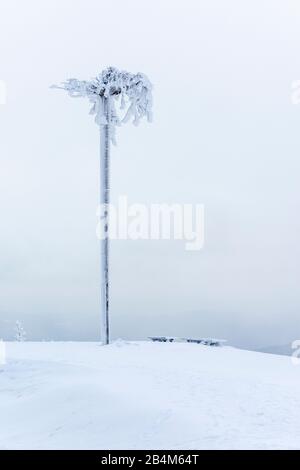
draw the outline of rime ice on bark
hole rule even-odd
[[[26,333],[20,321],[16,321],[15,328],[15,340],[19,342],[24,342],[26,339]]]
[[[152,117],[152,85],[146,76],[141,73],[134,74],[124,71],[120,71],[112,66],[104,70],[95,78],[89,81],[82,81],[72,78],[55,87],[63,89],[67,91],[71,97],[87,97],[92,103],[90,114],[95,115],[95,121],[99,126],[109,124],[111,141],[115,144],[115,126],[119,125],[132,119],[133,123],[137,126],[142,117],[146,117],[150,122]],[[108,114],[104,110],[104,97],[108,102]]]

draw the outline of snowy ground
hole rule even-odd
[[[0,435],[0,449],[272,449],[300,449],[300,366],[293,365],[288,357],[239,350],[227,347],[215,348],[191,344],[161,344],[142,342],[131,343],[117,342],[104,348],[95,343],[7,343],[7,364],[0,367],[0,414],[1,418]]]

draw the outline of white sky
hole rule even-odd
[[[141,337],[151,334],[183,334],[221,336],[246,347],[286,342],[299,337],[299,234],[300,106],[291,105],[291,81],[300,78],[300,6],[297,0],[253,0],[247,3],[236,0],[135,1],[69,0],[2,0],[0,8],[0,79],[7,83],[7,104],[0,106],[0,202],[1,220],[0,243],[0,336],[10,337],[16,319],[22,320],[29,338],[94,339],[98,337],[99,314],[98,309],[98,243],[95,236],[96,212],[98,197],[98,130],[89,114],[89,104],[84,100],[71,100],[65,93],[48,89],[50,85],[70,77],[88,79],[108,65],[146,73],[154,84],[154,123],[135,127],[129,124],[117,130],[118,145],[112,155],[112,198],[126,194],[131,202],[181,202],[204,203],[206,210],[206,245],[202,252],[185,252],[181,242],[113,242],[112,247],[112,311],[114,336]]]

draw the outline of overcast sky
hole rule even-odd
[[[154,84],[154,122],[137,128],[129,124],[117,130],[118,144],[112,155],[112,201],[120,195],[127,195],[130,202],[201,203],[205,204],[205,245],[202,251],[186,252],[181,241],[114,241],[111,248],[112,337],[142,338],[150,334],[209,336],[227,338],[231,344],[250,347],[284,343],[300,337],[299,319],[300,293],[299,287],[300,261],[299,238],[300,106],[291,105],[291,82],[300,78],[300,6],[297,0],[253,0],[247,3],[236,0],[117,0],[25,0],[2,0],[0,8],[0,78],[7,84],[7,103],[0,106],[0,206],[1,216],[0,249],[0,337],[11,339],[15,320],[21,319],[29,339],[99,339],[99,244],[95,234],[99,181],[99,134],[86,100],[72,100],[63,92],[48,89],[50,85],[71,77],[88,80],[108,65],[146,73]]]

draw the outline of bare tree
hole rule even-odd
[[[93,104],[90,113],[95,115],[95,121],[100,129],[100,199],[102,234],[101,243],[101,335],[103,344],[109,344],[110,335],[109,326],[109,228],[110,174],[110,142],[115,143],[115,127],[132,119],[137,126],[141,118],[146,117],[151,121],[152,101],[152,87],[147,77],[140,73],[134,74],[124,71],[120,71],[112,66],[101,72],[98,76],[89,81],[82,81],[75,79],[69,79],[60,85],[53,87],[64,89],[73,97],[87,97]]]

